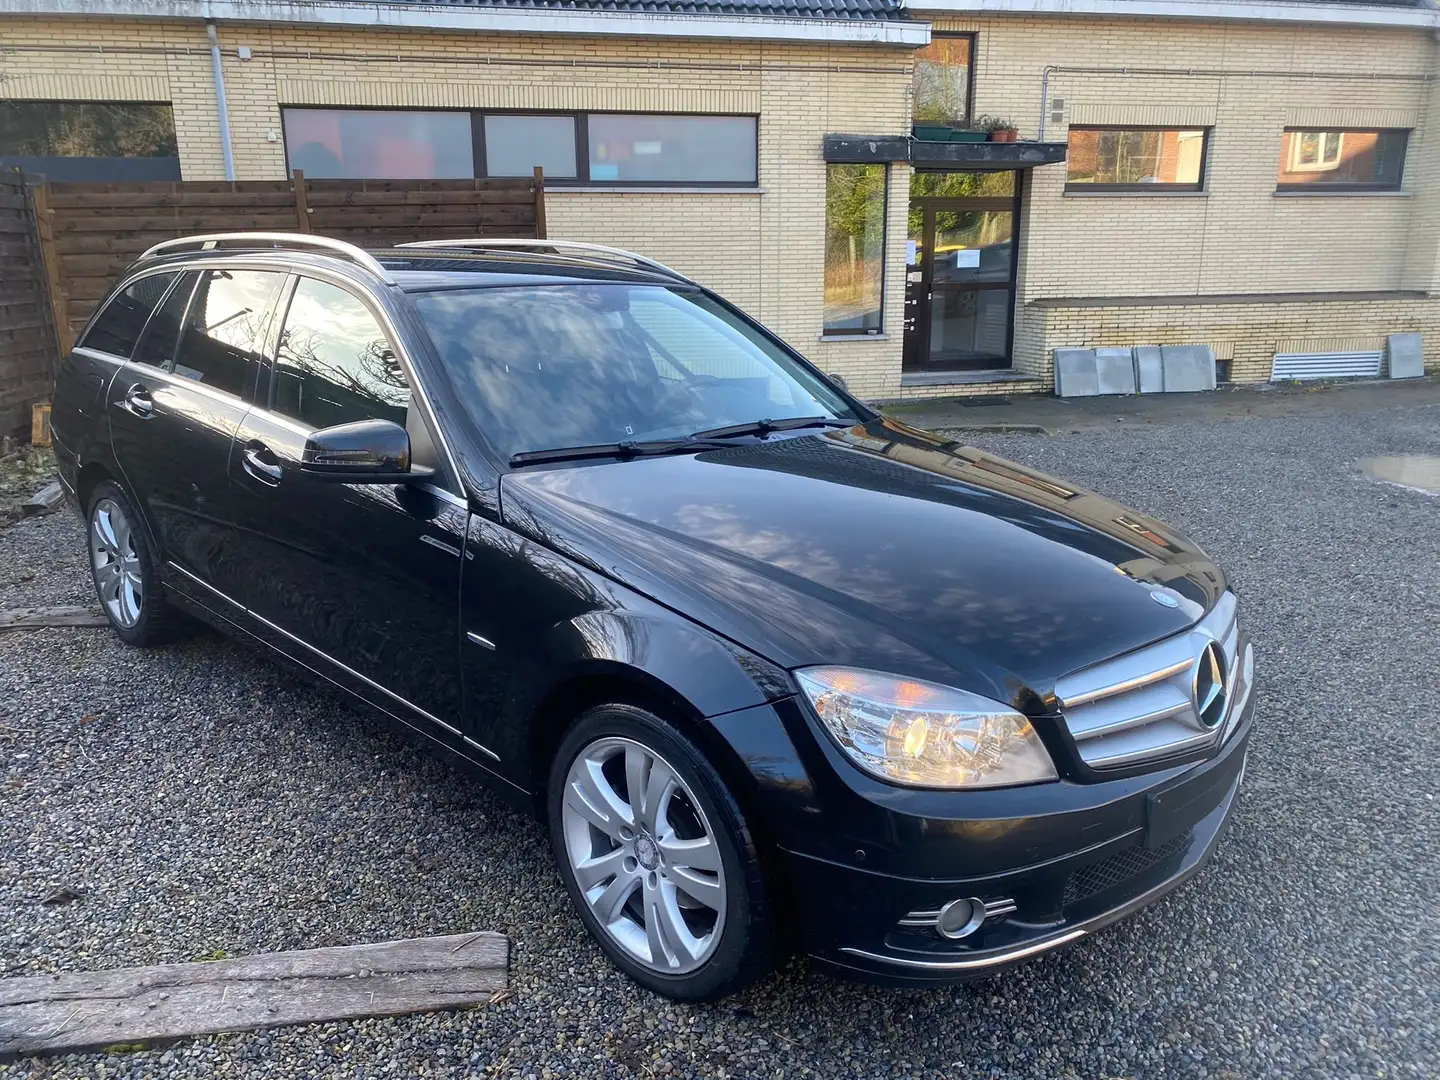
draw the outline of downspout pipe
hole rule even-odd
[[[221,54],[217,33],[216,22],[207,20],[206,26],[209,42],[223,156],[226,180],[235,181],[235,174],[231,135]]]

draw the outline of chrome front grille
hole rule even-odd
[[[1243,711],[1253,680],[1253,650],[1238,624],[1236,597],[1228,591],[1205,618],[1188,631],[1134,652],[1063,677],[1055,685],[1063,716],[1083,760],[1094,769],[1127,766],[1207,746],[1223,739]],[[1225,703],[1214,703],[1202,716],[1196,704],[1197,670],[1204,664],[1200,679],[1203,699],[1213,697],[1211,657],[1204,655],[1213,642],[1223,658]]]

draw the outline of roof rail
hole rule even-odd
[[[578,255],[605,256],[627,260],[640,268],[659,273],[689,283],[694,283],[688,276],[664,264],[629,250],[597,244],[559,240],[517,239],[481,239],[477,238],[422,241],[399,244],[397,248],[451,249],[470,250],[519,250],[532,249],[542,253],[544,249],[551,249],[557,256],[572,253]]]
[[[232,233],[204,234],[164,241],[149,248],[139,257],[143,260],[195,245],[204,250],[214,249],[223,242],[232,242],[260,248],[313,248],[345,258],[363,267],[388,284],[393,284],[393,280],[379,261],[372,255],[355,245],[330,237],[293,233],[263,232],[236,232]]]

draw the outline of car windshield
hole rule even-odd
[[[769,420],[777,423],[808,417],[855,421],[857,413],[826,379],[808,369],[723,304],[697,290],[607,283],[580,285],[473,288],[417,293],[413,300],[450,380],[477,424],[504,457],[557,448],[684,438],[702,431]]]

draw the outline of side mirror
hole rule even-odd
[[[423,480],[433,475],[433,469],[412,465],[409,435],[405,429],[392,421],[373,419],[332,426],[314,431],[305,442],[300,466],[302,474],[312,479],[364,484],[395,484]]]
[[[843,391],[848,392],[848,384],[844,376],[835,372],[829,372],[826,376],[829,381]]]

